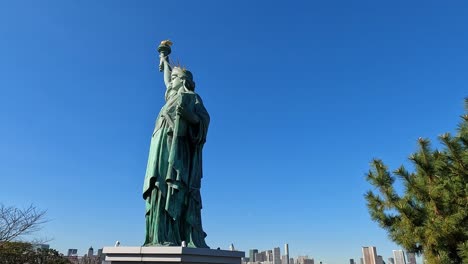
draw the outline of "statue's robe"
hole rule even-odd
[[[201,217],[201,211],[202,205],[200,191],[202,172],[202,149],[205,142],[210,118],[201,99],[197,94],[183,88],[178,92],[168,89],[166,96],[166,103],[162,108],[158,116],[155,128],[152,136],[143,190],[143,197],[146,202],[146,230],[145,245],[170,245],[174,246],[181,245],[181,241],[186,241],[188,247],[208,248],[205,242],[206,235],[202,228]],[[176,118],[176,108],[182,98],[181,92],[192,95],[189,107],[200,119],[199,124],[190,124],[182,119]],[[183,132],[179,130],[179,135],[174,135],[178,123]]]

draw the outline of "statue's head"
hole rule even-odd
[[[187,89],[191,91],[195,91],[195,83],[193,80],[193,76],[191,72],[184,68],[179,67],[175,67],[172,69],[171,76],[171,81],[172,87],[177,89],[183,86]]]

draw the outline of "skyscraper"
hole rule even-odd
[[[272,250],[268,250],[266,251],[265,252],[265,260],[272,263],[273,261],[273,252]]]
[[[289,261],[289,245],[287,243],[283,246],[285,247],[285,252],[286,262],[282,263],[283,264],[290,264]]]
[[[395,264],[394,258],[390,257],[389,259],[388,257],[389,264]]]
[[[393,250],[393,253],[395,264],[406,264],[405,257],[403,250]]]
[[[254,255],[256,263],[257,262],[262,262],[267,261],[265,251],[264,251],[257,253]]]
[[[377,257],[376,247],[362,247],[362,251],[363,255],[364,264],[378,264]]]
[[[273,264],[281,264],[281,260],[280,249],[281,248],[277,247],[273,249]]]
[[[354,260],[355,259],[350,259],[350,264],[356,264]]]
[[[380,255],[378,255],[377,258],[377,264],[384,264],[383,257]]]
[[[251,262],[255,262],[255,254],[259,253],[258,252],[258,249],[250,249],[249,252],[249,261]]]
[[[407,261],[408,259],[407,263],[410,264],[416,264],[416,257],[415,253],[407,252]]]

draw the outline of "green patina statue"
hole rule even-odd
[[[206,233],[202,230],[201,213],[202,205],[200,191],[202,172],[202,149],[205,142],[210,118],[200,97],[194,92],[195,86],[191,72],[181,67],[171,67],[168,56],[171,51],[171,41],[162,41],[158,49],[160,56],[160,71],[163,71],[166,88],[165,97],[165,104],[162,108],[157,118],[155,128],[152,135],[142,197],[146,200],[146,234],[144,246],[181,246],[184,240],[187,247],[209,248],[205,242]]]

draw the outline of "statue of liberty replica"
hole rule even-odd
[[[187,247],[202,248],[209,248],[205,242],[206,233],[202,230],[201,213],[202,204],[200,192],[202,173],[202,151],[206,138],[210,117],[200,97],[195,91],[195,83],[191,72],[180,66],[171,66],[168,57],[171,51],[171,41],[162,41],[158,49],[160,56],[160,71],[164,73],[165,93],[165,103],[158,114],[155,127],[152,135],[146,172],[143,189],[143,195],[146,205],[146,233],[144,246],[180,246],[184,243]]]

